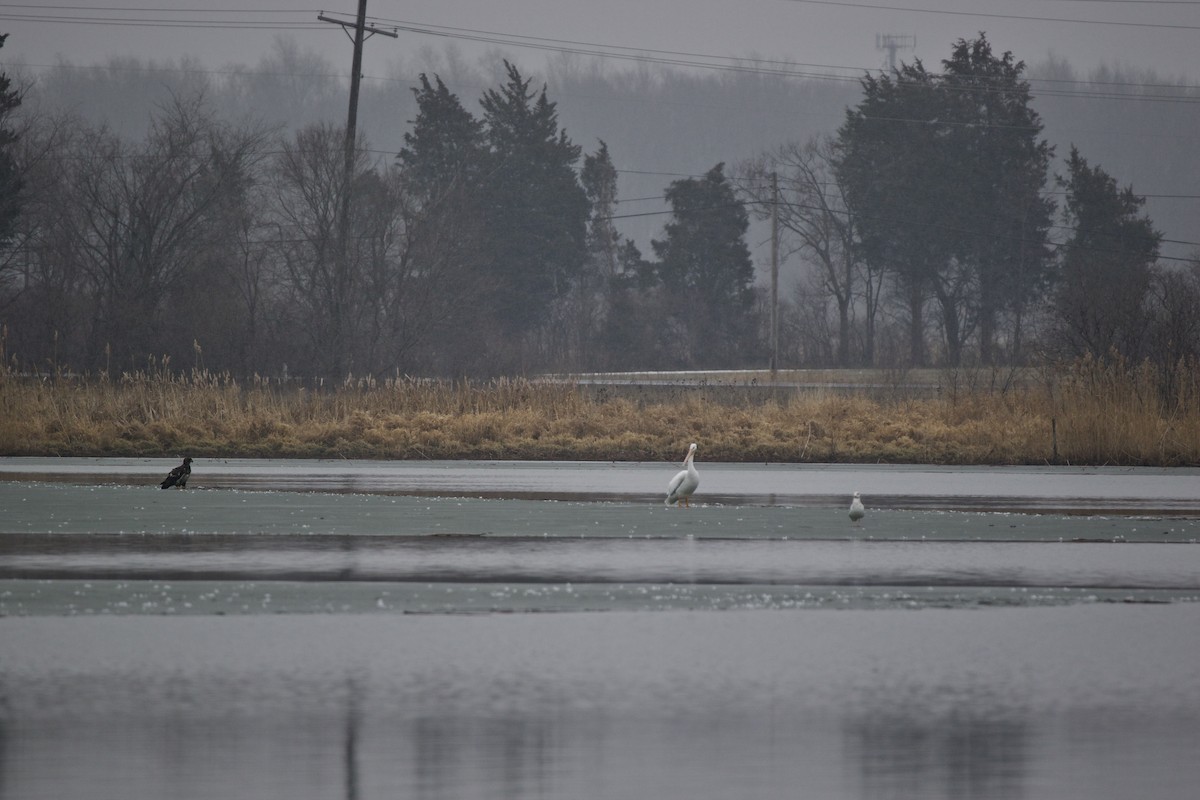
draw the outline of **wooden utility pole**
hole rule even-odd
[[[774,380],[778,366],[779,330],[778,287],[779,264],[778,209],[778,187],[777,174],[773,171],[771,175],[772,206],[771,221],[771,299],[770,322],[770,340],[771,344],[770,371]]]
[[[388,30],[366,25],[366,12],[367,0],[359,0],[355,24],[318,13],[319,20],[341,25],[353,43],[353,50],[349,106],[344,145],[345,192],[343,198],[343,216],[341,223],[344,231],[349,200],[349,188],[352,177],[356,136],[356,124],[362,66],[362,52],[365,39],[376,33],[398,39],[396,30]],[[353,33],[348,29],[353,27]]]
[[[355,154],[357,113],[362,66],[362,51],[365,38],[376,33],[398,38],[397,32],[380,29],[366,24],[366,10],[367,0],[359,0],[356,19],[354,24],[318,13],[318,20],[339,24],[350,37],[354,46],[351,76],[349,109],[344,142],[344,167],[341,200],[339,209],[335,261],[338,305],[345,299],[341,294],[350,271],[349,223]],[[332,341],[330,346],[333,357],[332,365],[335,378],[339,380],[343,377],[342,347],[343,317],[348,311],[338,306],[330,310],[333,319]]]

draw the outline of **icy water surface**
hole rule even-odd
[[[698,500],[723,505],[848,506],[850,493],[861,490],[875,508],[906,508],[1038,510],[1068,512],[1104,512],[1200,513],[1200,469],[1069,468],[946,468],[922,466],[869,467],[853,465],[735,464],[703,463],[703,448],[697,461],[702,477]],[[227,459],[199,459],[189,487],[215,489],[255,489],[488,498],[638,502],[662,501],[668,479],[680,468],[678,464],[612,462],[504,462]],[[0,458],[0,480],[45,480],[76,484],[149,486],[156,484],[179,459]]]
[[[175,460],[0,459],[0,798],[778,798],[1171,798],[1188,796],[1200,782],[1194,747],[1200,724],[1200,475],[1196,470],[948,469],[699,464],[702,483],[693,509],[664,509],[661,492],[678,465],[197,461],[189,490],[160,492],[155,485]],[[863,491],[870,514],[857,526],[844,515],[851,491]]]

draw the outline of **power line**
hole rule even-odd
[[[1200,103],[1200,97],[1195,98],[1163,97],[1156,95],[1134,95],[1121,93],[1105,94],[1090,92],[1077,93],[1068,91],[1060,92],[1045,91],[1033,93],[1036,95],[1078,97],[1101,99],[1129,99],[1152,100],[1168,100],[1172,102]],[[1064,83],[1080,85],[1099,85],[1136,87],[1159,86],[1167,86],[1177,89],[1200,88],[1196,87],[1175,86],[1168,84],[1131,84],[1114,81],[1095,82],[1087,81],[1047,81],[1054,83]],[[435,34],[455,37],[460,34],[454,32],[467,32],[480,33],[498,37],[508,37],[513,35],[470,29],[443,27]],[[188,69],[175,71],[231,75],[238,74],[294,74],[292,73],[271,73],[242,70],[201,70]],[[621,46],[597,45],[567,40],[551,40],[540,37],[518,37],[525,39],[547,42],[559,41],[565,44],[600,48]],[[725,57],[714,56],[680,51],[649,51],[676,56],[682,56],[712,59],[720,59]],[[830,76],[810,75],[788,71],[784,72],[773,69],[756,70],[765,74],[781,74],[789,76],[800,76],[816,78],[826,78]],[[521,42],[500,38],[497,42],[523,46]],[[647,174],[673,176],[683,176],[679,173],[643,172]],[[929,122],[925,120],[909,120],[894,118],[887,121],[904,122]],[[785,64],[788,62],[770,61],[756,61],[750,63],[775,64]],[[342,77],[344,76],[307,74],[302,77]],[[706,68],[719,69],[727,68],[716,64],[703,64]],[[756,71],[743,65],[737,65],[737,71]],[[389,78],[374,78],[374,80],[399,82],[401,79]],[[606,51],[596,51],[591,54],[601,57],[606,55]],[[238,9],[242,13],[253,13],[256,9]],[[63,8],[68,9],[79,8],[72,6],[55,6],[49,8]],[[633,57],[644,58],[645,51],[640,51]],[[59,68],[72,65],[52,65],[45,68]],[[636,173],[640,172],[635,170],[627,170],[621,172]],[[386,20],[386,18],[372,17],[372,19]],[[38,67],[43,65],[16,65]],[[993,124],[988,127],[1006,127]],[[95,69],[93,68],[81,67],[80,69]],[[402,22],[397,20],[389,20],[398,23]],[[7,6],[0,4],[0,9]],[[1165,194],[1160,197],[1170,197]],[[1181,199],[1188,197],[1180,195]],[[314,27],[320,23],[313,23]],[[104,70],[108,67],[99,67]],[[1156,197],[1160,195],[1147,195]],[[632,48],[622,48],[632,50]]]
[[[886,223],[954,232],[963,232],[961,229],[942,224],[886,217],[869,217],[874,220]],[[848,217],[857,216],[849,211],[832,209],[800,203],[786,203],[790,207],[805,210],[836,214]],[[1165,238],[1160,238],[1160,243],[1200,247],[1200,242]],[[1073,232],[1076,228],[1066,225],[1050,224],[1047,229],[1068,232]],[[1191,263],[1195,259],[1158,255],[1157,259]],[[1092,252],[1113,254],[1123,252],[1116,250],[1099,250],[1092,248]],[[1065,243],[1047,242],[1047,245],[1057,248],[1064,247]],[[1014,238],[1001,234],[989,234],[989,238]],[[768,201],[745,201],[745,204],[763,204]]]
[[[67,5],[0,3],[0,8],[30,8],[44,10],[60,10],[106,12],[147,12],[188,13],[243,13],[280,14],[286,13],[311,14],[314,9],[310,8],[276,9],[270,8],[223,7],[225,8],[203,7],[186,8],[145,6],[89,6]]]
[[[1129,5],[1138,5],[1147,6],[1154,5],[1177,6],[1185,6],[1200,5],[1200,0],[1050,0],[1053,2],[1072,2],[1096,4]]]
[[[863,74],[876,71],[868,68],[757,58],[742,58],[685,51],[666,50],[531,36],[478,29],[425,24],[390,18],[375,17],[380,21],[413,33],[521,47],[608,58],[642,60],[663,64],[742,72],[753,72],[829,80],[858,81]],[[1200,89],[1199,85],[1171,83],[1071,80],[1065,79],[1030,79],[1030,82],[1139,88]],[[853,75],[841,75],[803,71],[796,68],[846,71]]]
[[[869,217],[877,221],[899,225],[954,232],[961,232],[961,229],[935,222],[925,222],[884,217]],[[849,211],[832,209],[800,203],[784,203],[791,208],[835,214],[848,217],[858,216]],[[612,220],[669,215],[676,213],[673,209],[629,214],[612,215],[603,219]],[[713,211],[738,206],[770,205],[772,201],[764,200],[737,201],[732,205],[726,204],[697,209],[691,211]],[[1200,242],[1162,238],[1158,241],[1164,243],[1200,247]],[[1157,260],[1193,263],[1195,258],[1169,256],[1159,254]],[[1049,230],[1074,231],[1073,227],[1051,224]],[[1090,252],[1113,254],[1118,254],[1123,251],[1089,248]],[[1065,247],[1067,243],[1046,242],[1047,246],[1057,249]],[[989,238],[1014,238],[1003,234],[989,234]]]
[[[790,2],[817,5],[938,15],[1040,22],[1065,23],[1089,25],[1179,30],[1200,30],[1200,25],[1102,20],[1035,16],[1031,15],[1005,14],[990,12],[972,12],[947,9],[932,9],[853,2],[842,0],[790,0]]]
[[[73,18],[53,16],[16,15],[0,13],[0,20],[11,22],[31,22],[77,24],[110,26],[196,29],[229,29],[279,31],[302,30],[322,30],[317,24],[305,22],[287,23],[248,21],[180,20],[160,19],[124,19],[77,17]]]
[[[661,177],[696,179],[703,177],[706,172],[695,173],[618,168],[613,170],[620,174]],[[1200,199],[1200,194],[1166,193],[1151,193],[1135,192],[1136,196],[1147,199],[1195,201]],[[266,157],[283,155],[290,152],[299,152],[310,154],[315,151],[310,148],[286,149],[276,148],[248,150],[248,155],[255,157]],[[93,155],[64,153],[40,154],[38,161],[85,161],[93,159]],[[158,156],[142,153],[125,153],[104,155],[104,160],[121,161],[131,161],[154,158]],[[376,156],[393,157],[397,154],[392,149],[374,148],[358,148],[362,152]],[[664,201],[663,195],[618,199],[617,203]],[[1066,192],[1049,190],[1043,193],[1052,196],[1065,196]],[[340,147],[330,147],[322,151],[330,154],[341,151]],[[632,214],[624,216],[634,217],[663,212],[647,212],[647,214]],[[1191,242],[1181,242],[1185,244],[1200,244]],[[620,215],[612,219],[626,218]]]
[[[87,66],[62,63],[54,64],[43,64],[16,62],[0,62],[0,68],[20,70],[33,69],[50,71],[71,70],[82,72],[164,72],[188,75],[201,74],[231,77],[256,76],[279,77],[297,77],[309,79],[346,79],[345,75],[332,73],[310,72],[300,73],[236,68],[206,69],[187,66],[174,67],[149,63],[145,66],[116,65],[108,63]],[[1035,99],[1042,97],[1060,97],[1086,99],[1163,101],[1187,105],[1200,104],[1200,93],[1192,97],[1166,97],[1151,95],[1060,91],[1062,92],[1040,91],[1030,89],[1030,94]],[[412,85],[415,79],[364,75],[363,79],[377,82]],[[1117,82],[1094,82],[1098,85],[1148,86],[1151,84],[1124,84]],[[1192,138],[1186,135],[1174,133],[1151,134],[1169,138]],[[892,121],[915,122],[928,122],[922,120],[897,118]],[[700,107],[699,103],[675,103],[692,107]],[[673,101],[655,99],[650,101],[659,104]],[[995,123],[986,123],[990,127],[1006,127]],[[1051,81],[1059,84],[1064,81]],[[1200,87],[1193,87],[1199,92]],[[1088,82],[1073,82],[1083,84]]]
[[[694,52],[632,47],[575,40],[512,34],[480,29],[437,25],[370,15],[369,19],[412,33],[531,49],[589,56],[604,59],[638,61],[689,68],[752,73],[838,81],[858,81],[861,75],[873,71],[868,68],[717,55]],[[319,25],[309,21],[279,22],[220,20],[187,20],[129,17],[22,15],[0,14],[0,19],[81,24],[217,28],[239,28],[273,30],[320,30]],[[1047,83],[1140,88],[1200,89],[1200,86],[1149,82],[1125,83],[1114,81],[1068,81],[1059,79],[1043,81]],[[24,4],[0,4],[0,8],[8,7],[70,10],[138,12],[151,11],[173,13],[174,9],[113,7],[95,9],[76,6],[39,6]],[[256,9],[212,9],[211,13],[269,14],[312,13],[301,9],[278,10]],[[885,8],[891,7],[824,0],[792,0],[854,7]],[[1061,19],[1057,21],[1087,24],[1109,24],[1102,21]],[[208,9],[178,9],[182,13],[210,13]],[[972,13],[928,10],[928,13]],[[1045,21],[1049,18],[1029,17],[1030,21]]]

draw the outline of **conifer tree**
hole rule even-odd
[[[617,201],[617,172],[612,162],[607,145],[602,139],[597,153],[585,155],[581,179],[591,207],[588,237],[589,250],[598,264],[600,273],[609,280],[617,276],[620,237],[612,221]]]
[[[687,365],[708,368],[727,366],[744,359],[751,344],[754,268],[745,236],[749,226],[748,214],[724,174],[724,163],[718,164],[700,179],[688,178],[673,182],[664,195],[672,207],[672,219],[665,227],[665,239],[651,241],[659,262],[656,269],[667,298],[668,312],[682,338],[673,349]]]
[[[435,321],[423,339],[427,342],[425,370],[455,376],[482,371],[490,355],[491,311],[486,304],[490,283],[483,256],[488,250],[482,218],[482,182],[487,160],[487,147],[483,124],[473,116],[437,75],[431,80],[422,73],[419,87],[412,89],[419,109],[396,160],[408,200],[406,229],[408,244],[404,268],[412,274],[407,290],[424,315]]]
[[[22,185],[18,172],[17,164],[12,152],[13,148],[17,141],[17,135],[10,124],[11,116],[21,104],[21,93],[12,87],[11,79],[5,73],[0,73],[0,245],[6,245],[12,236],[14,226],[19,210],[19,196]],[[9,34],[2,34],[0,38],[0,47],[2,47]]]
[[[927,363],[924,311],[929,299],[936,299],[948,364],[959,365],[967,339],[978,329],[982,361],[991,362],[1000,316],[1007,312],[1014,319],[1011,339],[1018,340],[1022,308],[1045,287],[1051,260],[1047,237],[1054,205],[1040,194],[1047,179],[1051,147],[1039,137],[1042,127],[1023,76],[1024,65],[1007,53],[997,57],[983,33],[975,40],[958,40],[940,74],[928,72],[920,61],[895,68],[891,75],[863,78],[864,99],[849,111],[838,133],[835,169],[860,236],[861,255],[875,267],[889,270],[908,305],[910,360],[914,366]]]
[[[420,74],[420,88],[412,89],[418,106],[417,118],[411,121],[413,129],[404,135],[404,146],[396,156],[409,190],[427,203],[440,199],[456,188],[469,190],[477,187],[483,165],[485,143],[482,124],[463,107],[457,96],[448,89],[438,75],[433,76],[437,86],[431,84],[427,74]]]
[[[932,294],[939,270],[949,262],[952,245],[944,234],[951,199],[943,190],[949,167],[940,149],[941,143],[934,131],[939,114],[944,112],[934,92],[936,78],[919,62],[899,66],[892,75],[866,76],[862,81],[864,97],[857,107],[847,110],[847,117],[837,136],[835,170],[859,234],[860,255],[876,269],[888,269],[908,310],[909,360],[912,365],[924,365],[928,359],[925,338],[925,306]]]
[[[488,90],[481,99],[489,155],[487,172],[482,185],[482,212],[492,278],[495,314],[510,335],[532,331],[547,320],[553,300],[566,294],[585,262],[589,203],[574,168],[582,152],[558,126],[556,104],[549,100],[544,85],[540,92],[530,91],[531,79],[523,78],[516,67],[505,61],[508,80],[500,89]]]
[[[1140,213],[1145,200],[1128,187],[1119,190],[1116,180],[1099,166],[1092,167],[1073,147],[1067,163],[1067,175],[1057,180],[1066,192],[1065,215],[1073,234],[1064,246],[1059,286],[1055,296],[1055,309],[1068,355],[1088,354],[1103,359],[1115,353],[1137,358],[1147,320],[1144,305],[1162,237],[1149,218]]]
[[[960,312],[972,323],[977,323],[980,359],[983,364],[993,364],[1002,313],[1011,316],[1010,357],[1020,360],[1021,321],[1025,307],[1047,287],[1053,255],[1047,239],[1056,204],[1043,194],[1053,149],[1041,136],[1043,124],[1032,106],[1028,82],[1023,79],[1024,63],[1015,61],[1011,51],[996,57],[986,37],[956,41],[950,58],[944,61],[941,88],[958,124],[950,129],[946,149],[952,154],[958,179],[945,188],[954,198],[949,226],[957,242],[955,254],[969,272],[972,295],[964,300],[969,307]]]

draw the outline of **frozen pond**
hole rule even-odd
[[[712,504],[841,507],[855,490],[863,493],[875,508],[913,508],[1078,511],[1102,511],[1200,514],[1200,469],[1029,467],[966,467],[757,464],[712,464],[699,461],[702,484],[696,499]],[[439,462],[336,460],[198,459],[189,487],[210,489],[275,490],[512,499],[647,502],[663,499],[667,482],[678,468],[678,464],[611,462]],[[0,480],[56,481],[73,484],[155,485],[179,459],[0,458]]]
[[[198,461],[188,491],[159,491],[156,485],[175,459],[0,459],[0,798],[483,798],[1069,798],[1188,797],[1200,780],[1194,752],[1200,712],[1200,471],[1054,468],[967,469],[699,464],[701,485],[692,509],[666,509],[661,500],[674,464]],[[845,517],[851,491],[862,491],[870,513],[858,526]]]

